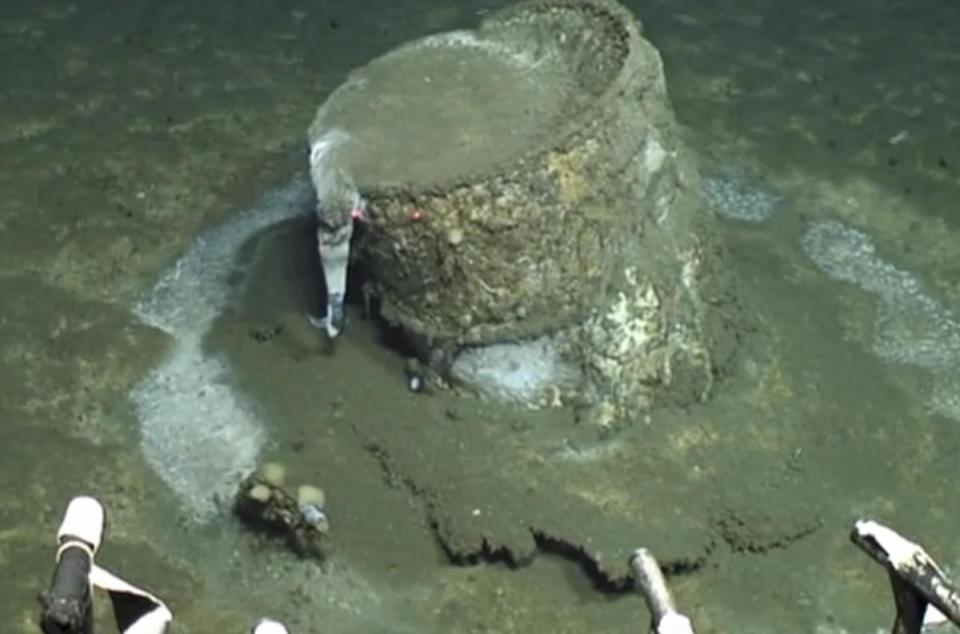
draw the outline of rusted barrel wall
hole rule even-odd
[[[529,343],[553,364],[560,359],[563,385],[551,385],[548,377],[535,404],[565,402],[592,403],[603,425],[630,418],[659,400],[686,403],[707,398],[720,361],[728,357],[736,339],[721,247],[709,230],[710,220],[699,201],[697,173],[677,133],[658,52],[641,36],[639,22],[621,6],[608,0],[544,0],[521,4],[488,18],[477,31],[479,37],[518,37],[545,49],[556,48],[570,64],[578,85],[569,87],[569,115],[556,122],[556,134],[545,144],[484,173],[467,174],[442,182],[395,185],[364,181],[363,174],[355,174],[371,216],[360,248],[386,315],[427,347],[441,372],[450,370],[449,361],[503,342]]]
[[[380,296],[386,300],[389,316],[411,331],[432,340],[476,344],[545,333],[583,321],[592,309],[606,301],[629,254],[637,252],[648,218],[638,212],[637,185],[640,158],[646,140],[670,121],[658,55],[640,36],[637,22],[617,5],[604,2],[543,2],[524,4],[488,19],[479,31],[512,30],[535,21],[556,46],[570,48],[569,58],[593,65],[580,69],[588,99],[557,131],[555,146],[536,150],[491,174],[465,174],[459,181],[422,187],[364,187],[373,219],[364,247]],[[580,31],[569,29],[580,22]]]

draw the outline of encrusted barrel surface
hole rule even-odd
[[[457,345],[485,343],[534,336],[582,322],[595,306],[606,305],[617,289],[626,260],[636,254],[648,224],[656,220],[639,205],[658,191],[670,196],[677,174],[672,151],[675,141],[659,55],[641,36],[639,22],[618,4],[599,0],[548,0],[521,4],[490,16],[474,30],[440,34],[407,44],[359,69],[322,105],[310,130],[311,140],[339,128],[349,137],[341,162],[368,201],[369,220],[361,247],[387,314],[413,333],[432,341]]]

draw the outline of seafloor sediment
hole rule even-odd
[[[676,475],[696,492],[684,500],[705,535],[702,564],[671,580],[703,631],[866,632],[888,625],[886,578],[847,543],[852,518],[869,514],[896,524],[950,566],[960,556],[952,539],[959,513],[951,493],[959,431],[948,415],[957,402],[952,312],[960,303],[956,204],[958,184],[954,16],[947,4],[897,14],[895,2],[804,4],[656,2],[637,7],[649,38],[663,51],[671,97],[696,150],[721,178],[759,174],[716,190],[733,205],[725,226],[745,293],[759,317],[762,347],[746,344],[741,373],[709,408],[661,414],[613,439],[601,439],[571,419],[536,419],[406,393],[388,355],[361,321],[334,357],[301,322],[298,301],[283,292],[312,277],[307,265],[245,254],[250,296],[238,292],[199,352],[221,351],[237,372],[227,384],[254,398],[257,386],[276,385],[255,404],[270,426],[265,452],[290,464],[291,476],[318,483],[330,493],[332,530],[346,529],[331,570],[310,569],[222,524],[198,526],[185,518],[179,498],[147,464],[130,392],[176,348],[175,339],[139,321],[134,307],[199,234],[254,205],[262,193],[287,183],[302,163],[301,139],[315,107],[349,70],[392,45],[424,33],[468,24],[489,4],[354,4],[350,10],[286,0],[265,5],[85,1],[3,4],[0,25],[0,185],[0,444],[7,448],[0,469],[0,564],[6,571],[0,617],[13,633],[34,632],[35,593],[46,583],[59,514],[70,495],[91,491],[106,501],[111,521],[101,561],[169,598],[184,632],[242,631],[264,611],[288,617],[296,631],[432,630],[522,632],[634,631],[643,608],[633,596],[610,602],[590,582],[588,561],[543,539],[529,568],[513,571],[485,562],[524,530],[504,531],[505,520],[538,508],[515,498],[489,510],[473,503],[505,481],[536,488],[538,475],[568,464],[605,471],[567,484],[585,505],[634,513],[639,525],[663,510],[654,500],[677,501]],[[832,281],[833,251],[803,249],[818,232],[839,225],[830,235],[873,247],[843,261],[901,282],[908,313],[887,313],[890,298],[860,277]],[[311,245],[282,227],[258,238],[261,245]],[[448,477],[462,457],[480,477],[459,491]],[[514,453],[478,452],[486,435]],[[558,425],[566,425],[565,443],[550,445]],[[904,348],[919,333],[932,345]],[[625,451],[639,462],[616,468]],[[592,516],[573,518],[589,533]]]

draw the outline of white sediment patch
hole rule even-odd
[[[264,428],[246,399],[229,384],[228,369],[221,359],[206,356],[203,342],[215,319],[231,301],[230,277],[235,271],[237,254],[242,245],[262,230],[281,221],[308,212],[312,192],[307,178],[300,178],[262,197],[255,205],[197,236],[188,250],[159,280],[134,311],[143,322],[166,332],[173,340],[166,358],[139,383],[131,394],[140,421],[142,450],[147,463],[180,498],[185,508],[200,521],[212,518],[219,510],[217,501],[231,499],[239,480],[255,467],[264,439]]]
[[[725,172],[705,176],[702,181],[702,192],[708,205],[717,215],[727,218],[747,222],[760,222],[770,219],[778,210],[782,201],[780,196],[759,186],[743,169],[731,169]]]
[[[927,403],[930,411],[960,422],[960,324],[949,307],[931,295],[915,275],[894,265],[877,254],[875,244],[870,236],[837,220],[823,220],[811,224],[801,239],[802,248],[818,268],[831,279],[851,284],[874,296],[877,302],[871,345],[872,352],[883,361],[922,368],[931,371],[932,387]],[[758,223],[771,218],[779,209],[783,197],[764,189],[742,169],[735,167],[703,179],[703,192],[708,205],[720,216],[737,220]]]
[[[852,284],[876,296],[878,302],[872,344],[873,352],[883,360],[924,368],[933,372],[934,386],[928,402],[930,410],[960,422],[960,326],[949,309],[928,294],[916,277],[884,260],[877,253],[872,240],[864,233],[833,219],[812,224],[802,238],[803,249],[820,270],[830,278]]]
[[[576,383],[580,378],[579,372],[563,359],[557,344],[548,335],[534,340],[499,343],[465,349],[459,353],[451,369],[452,376],[458,381],[497,401],[532,407],[536,407],[552,403],[555,393]]]
[[[949,371],[942,372],[935,375],[931,394],[928,404],[932,411],[946,418],[960,422],[960,367]]]

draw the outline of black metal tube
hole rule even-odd
[[[92,564],[90,550],[78,545],[68,547],[61,553],[52,577],[49,589],[41,595],[41,603],[43,607],[40,623],[42,631],[46,634],[93,634],[93,621],[92,598],[89,577]],[[63,543],[70,542],[71,538],[64,538]]]

